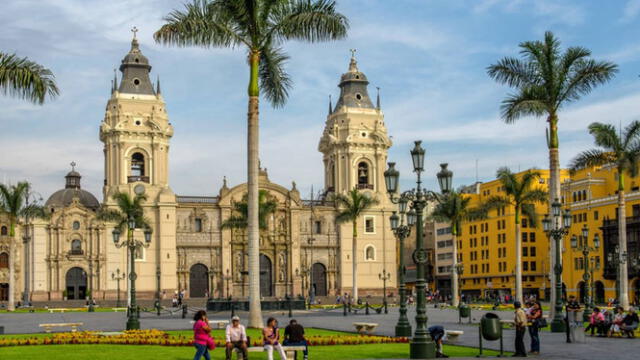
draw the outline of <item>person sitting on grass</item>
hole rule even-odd
[[[298,324],[296,320],[291,319],[289,325],[285,327],[283,346],[305,346],[305,350],[303,352],[304,360],[308,360],[308,344],[304,336],[304,328],[302,325]]]
[[[446,333],[444,327],[439,325],[435,325],[428,328],[428,332],[429,332],[432,339],[436,345],[436,358],[447,358],[450,357],[443,353],[443,339]]]
[[[589,318],[589,323],[585,330],[586,334],[590,329],[591,333],[591,336],[594,336],[594,332],[597,330],[599,336],[601,336],[603,331],[602,332],[605,321],[604,315],[600,311],[599,307],[594,307],[592,312]]]
[[[635,337],[634,333],[637,328],[640,321],[637,313],[633,307],[630,307],[628,313],[624,318],[620,326],[620,330],[630,338]]]

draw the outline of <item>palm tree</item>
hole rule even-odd
[[[357,238],[358,234],[357,227],[357,220],[363,213],[378,203],[377,199],[371,198],[369,194],[360,192],[356,187],[346,194],[335,194],[333,197],[338,212],[336,216],[336,222],[339,223],[351,222],[352,226],[352,297],[353,301],[358,301],[357,272],[357,267],[358,263],[357,258]]]
[[[578,100],[597,86],[608,82],[618,71],[617,65],[607,61],[597,61],[591,58],[591,51],[582,47],[570,47],[561,54],[560,41],[548,30],[544,36],[544,41],[528,41],[520,43],[522,59],[507,57],[488,67],[488,75],[498,82],[515,89],[515,93],[509,94],[502,102],[501,109],[503,121],[510,124],[525,116],[545,116],[548,123],[547,138],[550,165],[549,204],[560,198],[560,176],[558,126],[558,114],[564,105]],[[552,271],[555,248],[553,241],[550,246],[551,254],[550,271]],[[551,292],[551,304],[555,303],[555,292]],[[551,275],[552,288],[556,280]]]
[[[60,93],[55,82],[55,78],[51,71],[25,57],[20,59],[16,54],[11,54],[0,52],[0,90],[5,94],[24,99],[36,104],[43,104],[47,96],[54,98]]]
[[[118,192],[111,197],[116,203],[118,209],[102,208],[98,213],[98,219],[106,221],[115,222],[118,229],[122,231],[124,230],[128,230],[128,223],[131,218],[135,221],[136,228],[145,229],[150,227],[149,220],[144,215],[144,210],[141,204],[148,199],[145,194],[137,194],[132,198],[128,193]]]
[[[486,200],[486,204],[489,209],[496,209],[502,207],[514,207],[515,211],[514,222],[515,220],[515,244],[516,250],[515,285],[516,301],[523,302],[522,277],[522,215],[527,217],[531,227],[537,227],[537,215],[535,209],[536,204],[542,204],[546,202],[548,198],[548,193],[540,188],[533,188],[533,186],[540,177],[540,172],[533,170],[529,170],[520,176],[512,172],[509,168],[504,167],[499,169],[496,176],[500,181],[504,189],[504,195],[495,195]]]
[[[248,210],[247,195],[246,193],[240,202],[237,202],[233,204],[234,213],[220,225],[222,228],[237,229],[247,229]],[[269,193],[267,190],[259,190],[259,229],[267,229],[267,217],[277,209],[277,202],[269,197],[268,199]]]
[[[242,47],[246,49],[250,75],[248,89],[248,218],[250,327],[262,328],[262,319],[260,305],[259,270],[259,233],[258,194],[259,151],[258,136],[259,96],[261,88],[267,100],[275,107],[283,106],[286,101],[292,81],[283,68],[289,57],[280,46],[287,40],[299,40],[314,42],[340,39],[346,36],[348,25],[347,18],[335,10],[335,1],[329,0],[194,0],[186,5],[183,11],[174,10],[165,19],[166,23],[153,35],[157,42],[181,46],[221,47],[228,48]]]
[[[9,311],[15,310],[14,295],[15,289],[15,241],[15,229],[21,218],[28,217],[35,217],[44,218],[46,215],[43,207],[36,203],[27,204],[27,199],[29,196],[31,185],[27,181],[12,185],[0,184],[0,212],[7,216],[9,221],[9,236],[11,237],[9,245],[9,293],[7,309]]]
[[[589,133],[594,136],[595,143],[599,148],[584,151],[575,157],[570,164],[570,169],[575,170],[583,168],[608,164],[615,164],[618,175],[618,239],[620,254],[627,252],[626,228],[625,189],[624,185],[625,175],[636,177],[639,171],[638,163],[640,159],[640,121],[632,121],[619,136],[613,125],[595,122],[589,125]],[[626,264],[621,264],[617,275],[619,280],[620,288],[620,305],[626,309],[629,305],[628,286],[628,270]]]
[[[471,197],[456,191],[451,191],[436,198],[437,203],[430,217],[439,222],[445,222],[450,224],[453,243],[453,262],[451,274],[452,298],[452,306],[459,306],[458,282],[457,265],[458,261],[457,250],[457,237],[460,233],[462,223],[486,218],[486,210],[483,206],[471,207]]]

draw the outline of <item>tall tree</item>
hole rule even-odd
[[[18,223],[26,217],[35,218],[44,218],[46,215],[43,207],[37,203],[28,204],[27,199],[29,196],[31,186],[27,181],[12,185],[0,184],[0,212],[7,216],[9,221],[9,234],[10,238],[9,249],[9,293],[7,310],[11,311],[15,310],[15,300],[14,296],[15,290],[15,262],[16,234],[15,230]]]
[[[457,236],[460,234],[462,223],[486,218],[486,208],[481,204],[474,207],[471,206],[471,197],[456,191],[450,191],[450,192],[437,197],[437,203],[430,217],[439,222],[445,222],[450,224],[453,243],[453,262],[451,274],[452,298],[452,306],[458,306],[460,301],[458,292],[458,275],[456,270],[458,262],[457,243]]]
[[[618,239],[620,255],[627,252],[626,226],[625,181],[626,174],[630,177],[637,177],[639,170],[638,163],[640,159],[640,121],[633,121],[619,135],[613,125],[595,122],[589,125],[589,133],[594,136],[595,143],[599,148],[587,150],[579,154],[572,160],[570,167],[573,171],[587,167],[600,166],[607,164],[614,164],[617,170],[618,178]],[[626,264],[621,264],[617,273],[620,289],[619,300],[622,307],[627,309],[629,305],[628,286],[628,270]]]
[[[356,187],[346,194],[337,194],[333,196],[338,212],[336,216],[336,222],[339,223],[351,222],[352,226],[352,297],[353,301],[358,301],[357,271],[358,260],[357,241],[358,234],[357,227],[357,221],[360,216],[369,209],[378,203],[377,199],[371,198],[369,194],[360,192]]]
[[[606,61],[597,61],[591,58],[591,51],[582,47],[570,47],[561,53],[560,42],[551,31],[546,31],[543,41],[528,41],[519,43],[521,58],[507,57],[488,67],[488,75],[501,84],[505,84],[514,89],[515,93],[510,94],[501,102],[502,119],[507,123],[513,123],[525,116],[545,117],[548,123],[547,134],[547,143],[550,163],[549,206],[556,199],[560,199],[560,178],[558,124],[558,114],[564,105],[578,100],[583,96],[588,94],[597,86],[608,82],[618,70],[617,65]],[[551,252],[550,273],[554,267],[555,243],[552,241],[550,248]],[[551,304],[555,303],[555,292],[551,291]],[[553,289],[556,278],[551,276]]]
[[[548,193],[539,187],[534,187],[540,177],[540,172],[533,170],[529,170],[520,175],[514,173],[508,168],[504,167],[497,170],[496,176],[500,181],[504,190],[504,195],[495,195],[486,200],[486,204],[489,209],[496,209],[504,207],[514,207],[516,264],[515,271],[515,292],[516,300],[523,302],[522,277],[522,214],[526,217],[531,227],[537,227],[538,220],[535,208],[536,204],[542,204],[547,202],[548,197]]]
[[[137,229],[145,229],[150,227],[149,220],[144,215],[144,210],[142,204],[147,200],[147,196],[144,194],[137,194],[132,198],[128,193],[118,192],[111,197],[116,202],[117,208],[102,208],[98,213],[98,218],[105,221],[115,222],[118,229],[122,231],[124,230],[128,230],[128,223],[129,219],[133,219]]]
[[[15,54],[11,54],[0,52],[0,88],[3,93],[20,98],[24,99],[36,104],[43,104],[47,96],[51,98],[56,97],[59,93],[54,76],[50,70],[32,61],[25,57],[21,58]]]
[[[275,107],[282,107],[286,101],[291,84],[290,78],[283,68],[289,57],[280,46],[287,40],[296,40],[315,42],[340,39],[346,36],[348,25],[346,17],[336,11],[335,1],[329,0],[194,0],[181,11],[175,10],[165,17],[166,23],[153,35],[157,42],[180,46],[220,47],[229,48],[242,47],[246,49],[249,68],[248,103],[248,227],[249,257],[249,298],[250,304],[249,327],[262,328],[262,319],[260,305],[259,270],[259,230],[258,197],[259,147],[258,136],[259,100],[260,90],[264,90],[264,96]]]
[[[234,213],[220,225],[222,228],[237,229],[246,229],[248,225],[248,212],[247,193],[242,197],[242,201],[233,203],[233,207]],[[277,202],[269,197],[269,192],[266,190],[259,190],[259,229],[267,229],[267,223],[268,215],[272,214],[277,209]]]

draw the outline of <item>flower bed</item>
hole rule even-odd
[[[192,337],[178,336],[171,336],[164,331],[154,330],[129,330],[121,334],[111,335],[104,335],[98,332],[87,331],[83,332],[56,333],[48,337],[41,337],[13,339],[0,339],[0,347],[13,346],[46,345],[87,344],[137,345],[182,346],[193,346]],[[348,335],[344,336],[308,336],[309,346],[349,345],[374,344],[395,343],[408,343],[408,338],[399,338],[379,336],[357,335]],[[216,346],[224,346],[224,338],[215,338]],[[252,346],[262,346],[261,341],[252,341]]]

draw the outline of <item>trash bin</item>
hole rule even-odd
[[[0,326],[0,335],[4,334],[4,326]]]
[[[490,341],[494,341],[500,339],[502,334],[502,328],[499,316],[494,313],[486,313],[481,319],[480,329],[484,339]]]
[[[466,318],[470,316],[470,308],[469,306],[465,304],[461,304],[459,307],[459,314],[461,318]]]

